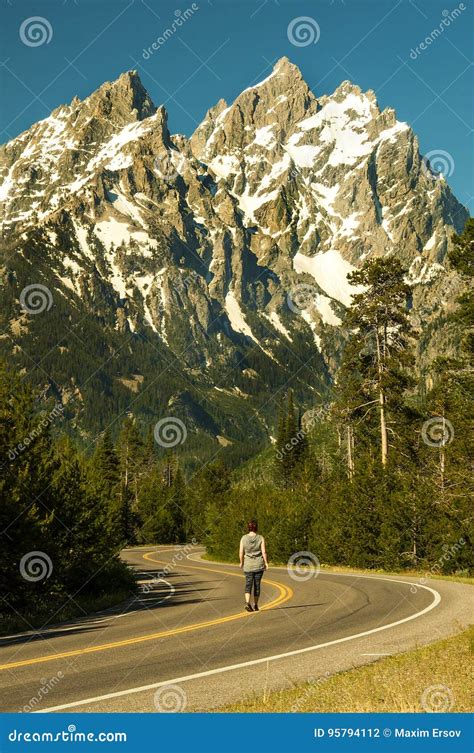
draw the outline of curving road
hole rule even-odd
[[[444,581],[431,581],[422,585],[412,578],[322,572],[316,577],[299,579],[282,568],[271,568],[264,576],[260,613],[243,612],[243,576],[237,567],[202,561],[198,546],[180,547],[152,547],[124,551],[124,559],[139,571],[142,588],[140,597],[124,607],[37,632],[20,634],[0,639],[0,711],[116,711],[209,710],[251,694],[319,678],[433,641],[458,631],[473,622],[470,586]]]

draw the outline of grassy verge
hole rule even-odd
[[[218,710],[222,712],[379,712],[413,712],[438,711],[471,712],[473,708],[472,702],[470,669],[474,639],[474,627],[460,634],[405,654],[380,660],[372,664],[326,678],[320,678],[292,689],[271,693],[263,697],[255,697]]]
[[[474,585],[474,577],[462,574],[442,575],[435,574],[431,576],[424,571],[408,570],[395,570],[391,571],[380,569],[367,569],[344,566],[336,566],[321,564],[321,572],[334,573],[355,573],[375,575],[402,576],[411,577],[420,581],[421,584],[428,585],[431,580],[443,580],[467,584]],[[236,559],[231,560],[215,555],[206,554],[202,555],[203,560],[218,562],[225,564],[239,564]],[[270,567],[281,567],[286,568],[286,563],[278,561],[270,561]]]

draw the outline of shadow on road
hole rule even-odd
[[[110,626],[114,620],[119,619],[133,613],[166,609],[181,605],[193,605],[206,602],[224,600],[229,597],[209,596],[220,585],[221,581],[215,580],[193,580],[189,574],[171,573],[162,576],[162,571],[145,571],[141,570],[137,573],[140,584],[138,593],[127,601],[102,611],[68,621],[49,625],[47,620],[41,628],[10,637],[0,637],[0,648],[15,645],[52,638],[64,637],[101,629]],[[149,577],[143,579],[144,574]]]

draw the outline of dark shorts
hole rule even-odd
[[[249,572],[245,572],[245,593],[252,593],[252,587],[255,598],[260,595],[260,589],[261,581],[264,571],[260,570],[261,571]]]

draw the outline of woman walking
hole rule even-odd
[[[260,593],[260,585],[264,570],[268,568],[268,564],[264,538],[257,532],[258,528],[256,520],[251,520],[248,524],[248,533],[241,538],[239,555],[240,559],[240,567],[243,568],[245,576],[245,608],[247,612],[259,611],[258,604]],[[252,607],[250,603],[252,591],[253,591],[254,606]]]

